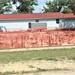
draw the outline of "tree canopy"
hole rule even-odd
[[[39,4],[37,2],[39,1],[35,0],[0,0],[0,14],[7,12],[13,11],[12,10],[12,4],[15,4],[16,6],[17,12],[15,11],[11,12],[14,13],[33,13],[34,9],[34,6]],[[48,1],[46,2],[46,6],[43,6],[43,12],[56,12],[69,13],[74,13],[75,15],[75,0],[51,0],[53,1]],[[18,1],[19,5],[18,7],[16,3],[17,3]]]
[[[48,1],[46,2],[46,6],[43,7],[43,11],[46,12],[56,12],[69,13],[75,13],[75,0],[54,0],[52,1]]]
[[[37,5],[37,0],[17,0],[20,2],[20,6],[17,7],[18,12],[21,13],[33,13],[34,7],[34,5]]]
[[[2,13],[11,11],[12,5],[11,7],[10,0],[0,0],[0,14],[2,14]]]
[[[15,6],[18,1],[19,5],[20,6],[16,6],[17,12],[15,11],[11,12],[14,13],[33,13],[34,7],[34,5],[38,5],[37,2],[37,0],[0,0],[0,14],[5,13],[3,12],[8,12],[12,11],[12,4],[15,4]]]

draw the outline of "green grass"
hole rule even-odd
[[[75,48],[70,48],[72,49],[54,49],[50,50],[52,49],[42,50],[37,50],[33,51],[35,50],[29,51],[22,51],[16,52],[18,51],[12,52],[0,52],[0,63],[5,63],[14,62],[21,61],[34,60],[55,60],[55,61],[59,59],[66,59],[66,58],[70,60],[75,60]]]

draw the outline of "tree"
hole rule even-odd
[[[15,6],[17,2],[19,2],[19,6],[16,7],[17,11],[18,12],[14,11],[11,13],[32,13],[34,9],[34,5],[38,5],[37,2],[37,0],[0,0],[0,14],[7,12],[13,11],[12,10],[12,4],[15,4]],[[11,2],[12,2],[12,3],[11,4]]]
[[[55,0],[51,1],[47,1],[46,3],[46,6],[43,7],[43,11],[46,12],[60,12],[62,10],[63,13],[73,13],[71,12],[75,13],[75,0]]]
[[[63,12],[62,10],[62,13],[73,13],[73,11],[69,8],[65,8]]]
[[[44,12],[59,12],[61,10],[62,6],[63,4],[64,6],[65,0],[60,0],[62,1],[58,0],[54,0],[52,1],[47,1],[46,4],[46,8],[44,5]]]
[[[20,4],[21,5],[17,7],[18,13],[32,13],[34,9],[34,5],[37,5],[37,0],[18,0]]]
[[[69,7],[73,12],[75,15],[75,0],[69,0]]]
[[[12,5],[11,7],[10,0],[0,0],[0,14],[4,14],[2,13],[11,11]]]
[[[42,7],[44,8],[43,11],[46,12],[57,12],[58,11],[58,7],[57,0],[53,0],[55,1],[48,1],[46,2],[46,6]]]

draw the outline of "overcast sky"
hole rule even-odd
[[[46,1],[50,1],[48,0],[38,0],[38,6],[33,7],[35,8],[35,9],[34,13],[38,13],[42,12],[42,7],[45,5]]]
[[[33,7],[35,8],[34,14],[35,13],[40,13],[41,11],[43,6],[45,5],[46,1],[47,0],[38,0],[38,6]]]

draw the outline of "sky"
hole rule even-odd
[[[38,13],[42,12],[42,8],[45,4],[47,0],[38,0],[38,6],[34,6],[35,10],[34,13]]]

